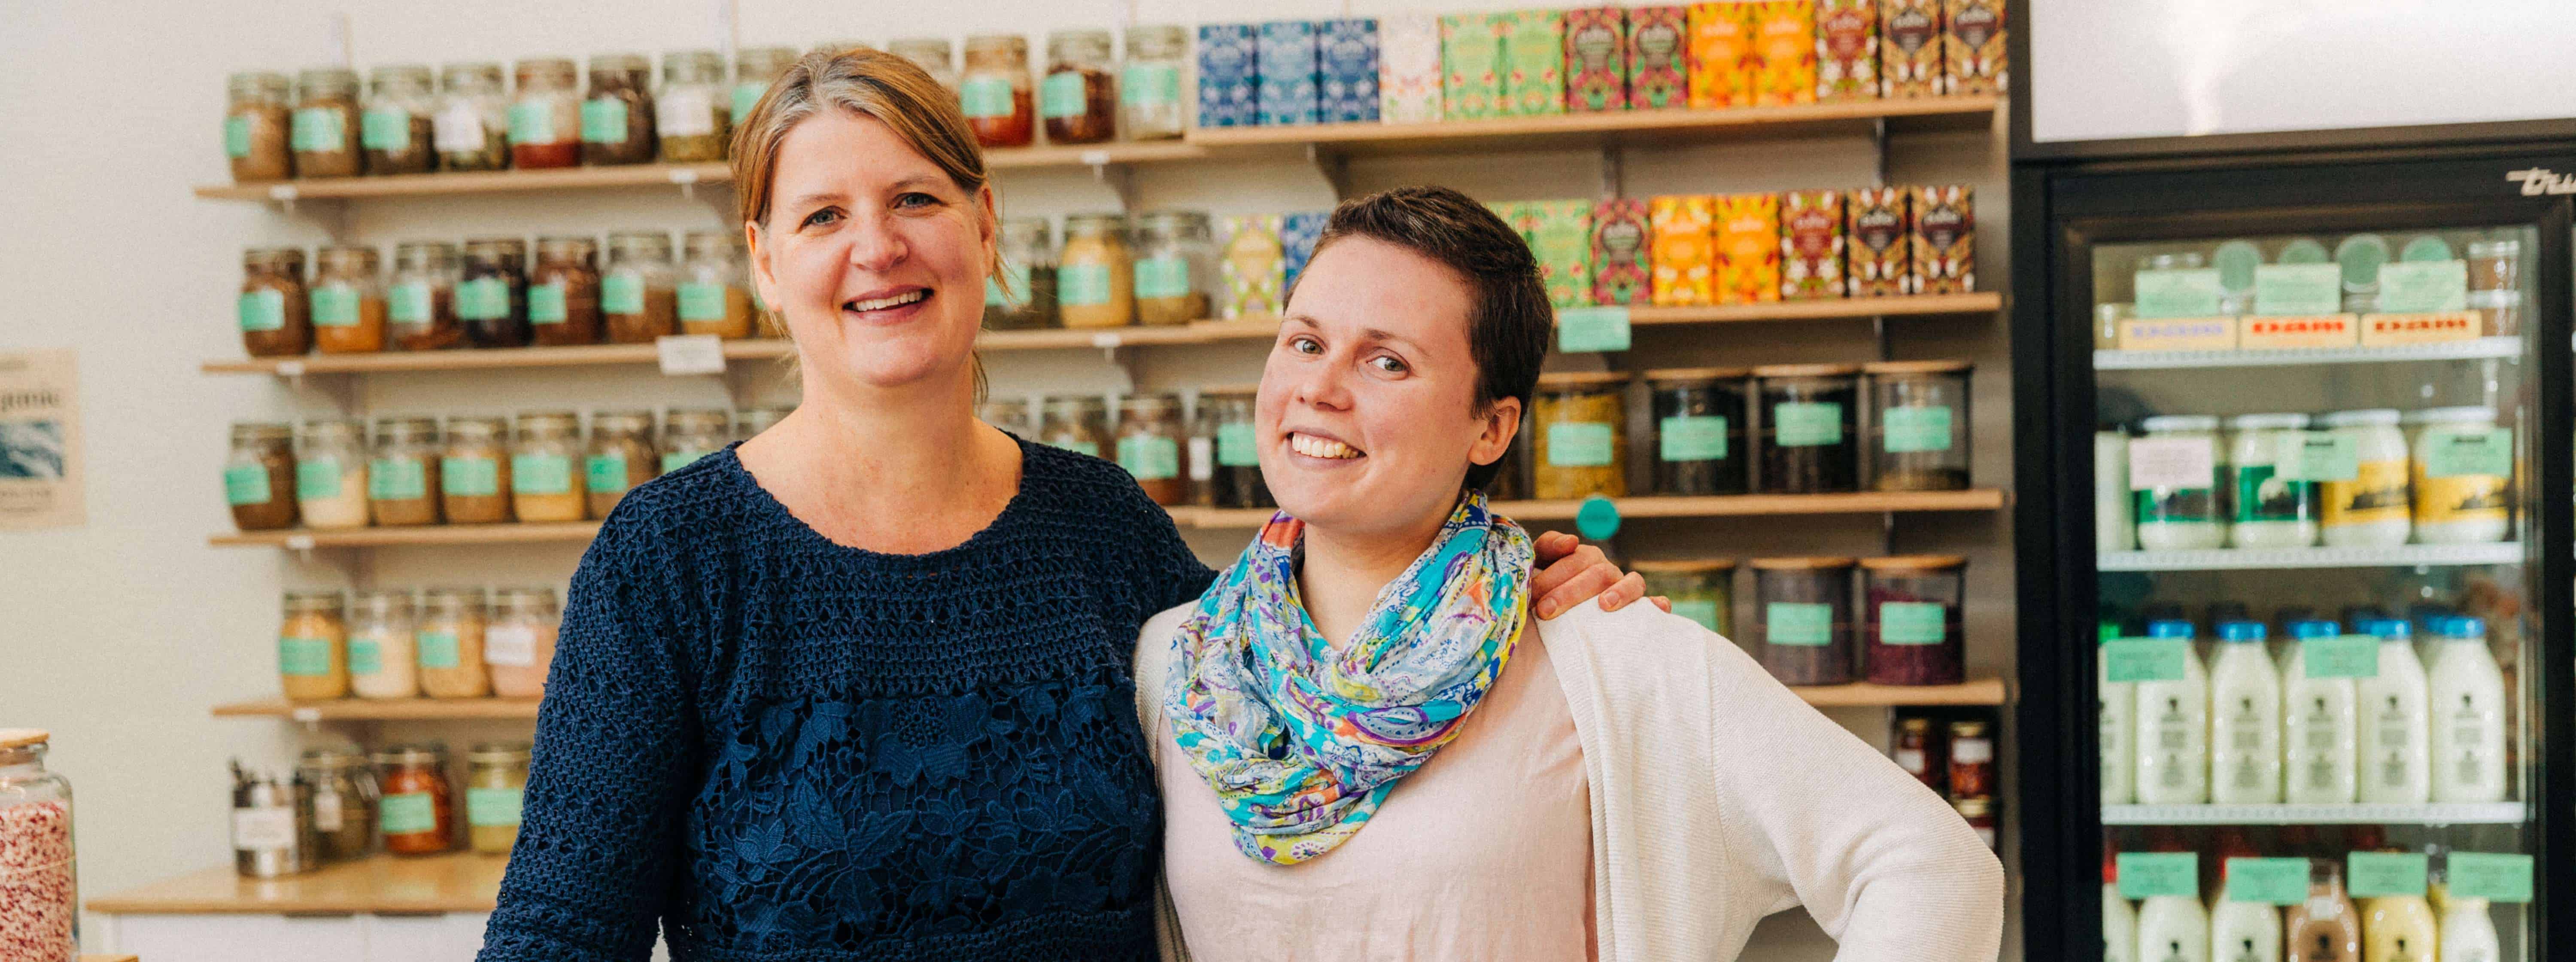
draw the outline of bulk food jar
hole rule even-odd
[[[726,90],[725,64],[721,54],[712,50],[670,51],[663,56],[663,85],[655,99],[655,126],[659,141],[658,156],[665,163],[710,162],[725,160],[731,129]]]
[[[404,242],[397,245],[393,270],[387,290],[387,339],[392,349],[408,351],[447,349],[463,344],[465,331],[454,312],[454,299],[458,278],[457,248],[445,242]]]
[[[367,855],[373,848],[377,826],[376,782],[365,755],[350,747],[326,746],[303,750],[296,765],[295,780],[308,789],[317,844],[315,851],[320,863],[350,861]]]
[[[588,165],[617,165],[649,163],[655,159],[658,145],[655,129],[655,105],[651,89],[652,75],[650,60],[638,54],[618,53],[593,56],[589,62],[589,92],[579,108],[583,162]]]
[[[1044,117],[1048,140],[1050,144],[1071,145],[1107,142],[1115,137],[1118,106],[1112,69],[1111,35],[1107,30],[1077,29],[1054,31],[1048,37],[1048,71],[1040,92],[1040,113]]]
[[[433,115],[436,104],[433,74],[426,65],[390,65],[373,68],[369,75],[368,94],[361,119],[361,141],[368,175],[429,173],[437,168]]]
[[[1627,496],[1626,391],[1629,375],[1619,372],[1545,374],[1540,377],[1534,400],[1531,426],[1536,458],[1533,470],[1532,496],[1541,500],[1575,499],[1597,494],[1615,498]]]
[[[660,462],[660,471],[668,474],[726,446],[733,441],[732,411],[724,408],[671,408],[665,413]]]
[[[1172,394],[1130,396],[1121,400],[1117,442],[1117,461],[1156,504],[1169,506],[1189,504],[1190,496],[1184,452],[1188,437],[1180,399]]]
[[[505,87],[502,68],[498,63],[472,62],[446,65],[442,68],[433,134],[441,168],[450,171],[494,171],[509,168],[511,161],[509,134],[511,100]]]
[[[442,853],[452,848],[456,825],[452,791],[446,777],[447,756],[444,747],[435,743],[396,744],[372,756],[378,772],[378,825],[385,851],[398,855],[422,855]]]
[[[492,694],[484,651],[487,619],[486,592],[480,587],[431,588],[426,592],[415,639],[419,681],[423,693],[432,698],[448,699],[485,697]]]
[[[351,607],[347,642],[351,692],[357,697],[369,699],[401,699],[419,697],[416,648],[417,612],[413,595],[409,590],[359,591]]]
[[[1218,258],[1207,215],[1201,212],[1173,211],[1143,214],[1138,222],[1133,285],[1139,323],[1150,325],[1178,325],[1211,318],[1211,292],[1218,277]]]
[[[476,854],[507,855],[515,843],[521,821],[523,798],[532,755],[530,744],[518,742],[476,744],[469,754],[466,784],[469,848]]]
[[[378,251],[369,246],[325,246],[318,252],[317,267],[308,293],[309,315],[317,351],[328,354],[381,352],[386,347],[388,305],[379,271]]]
[[[13,951],[43,962],[72,962],[78,952],[77,897],[70,783],[44,768],[50,734],[38,729],[0,728],[0,887],[14,894],[0,909],[0,934]]]
[[[737,231],[690,231],[685,236],[685,258],[679,270],[676,299],[680,334],[712,335],[727,339],[744,339],[755,334],[753,311],[741,247],[743,239]]]
[[[1194,433],[1192,464],[1206,475],[1199,504],[1222,508],[1271,508],[1277,506],[1262,476],[1254,420],[1256,385],[1203,389],[1197,400],[1197,429]]]
[[[1731,584],[1735,563],[1726,559],[1632,561],[1629,566],[1642,575],[1647,595],[1664,597],[1671,601],[1671,611],[1721,635],[1730,634],[1732,617]]]
[[[295,443],[297,510],[307,528],[342,529],[365,527],[368,523],[369,457],[363,423],[355,420],[333,419],[309,419],[299,426]]]
[[[1972,365],[1966,361],[1911,361],[1874,363],[1862,366],[1871,387],[1872,489],[1880,491],[1927,491],[1964,490],[1969,487],[1969,420],[1968,391]]]
[[[595,518],[605,518],[629,489],[659,475],[659,457],[654,437],[654,415],[649,411],[601,411],[592,417],[585,476],[588,514]]]
[[[516,238],[487,238],[467,240],[455,300],[455,313],[463,325],[467,339],[473,346],[486,348],[527,346],[531,339],[526,310],[526,241]]]
[[[554,591],[548,588],[506,588],[499,591],[485,638],[485,653],[494,695],[506,698],[541,698],[556,645],[560,614]]]
[[[273,879],[312,871],[318,867],[320,841],[313,822],[311,786],[298,780],[245,770],[236,759],[231,765],[234,781],[231,797],[231,837],[237,876],[250,879]]]
[[[965,44],[965,68],[959,84],[962,111],[980,146],[987,148],[1030,146],[1035,132],[1035,110],[1026,38],[1015,35],[969,35]]]
[[[651,343],[658,337],[678,333],[675,283],[669,235],[657,232],[622,232],[609,234],[609,257],[601,278],[601,308],[608,340],[613,343]]]
[[[570,412],[531,412],[518,414],[509,475],[513,512],[520,522],[554,522],[583,520],[586,514],[585,473],[574,466],[585,459],[578,416]]]
[[[1859,483],[1857,366],[1816,364],[1762,366],[1752,371],[1759,382],[1761,423],[1756,442],[1760,492],[1776,494],[1804,494],[1854,491]]]
[[[284,423],[238,422],[231,426],[230,447],[224,469],[225,494],[236,526],[241,531],[274,530],[294,527],[298,520],[296,496],[296,464],[292,448],[292,429]]]
[[[1850,579],[1855,561],[1846,557],[1755,558],[1748,563],[1754,573],[1756,634],[1762,663],[1783,685],[1842,685],[1852,680],[1853,652]]]
[[[290,88],[288,79],[280,73],[261,71],[234,73],[227,80],[227,107],[224,130],[225,146],[233,178],[237,182],[281,180],[294,176],[289,148]]]
[[[2412,438],[2413,527],[2416,540],[2428,544],[2494,543],[2504,540],[2510,532],[2515,453],[2512,431],[2497,427],[2497,410],[2488,406],[2434,408],[2413,413],[2409,419],[2418,426]]]
[[[2219,421],[2215,416],[2167,415],[2145,418],[2141,424],[2145,436],[2129,442],[2129,489],[2132,493],[2137,543],[2141,549],[2156,551],[2217,549],[2228,542],[2228,530],[2218,504],[2218,465],[2225,461],[2217,432]],[[2176,465],[2193,472],[2187,483],[2178,483],[2169,470]],[[2209,478],[2203,483],[2196,472],[2198,465],[2208,464]]]
[[[952,42],[944,37],[893,39],[886,46],[889,52],[912,62],[948,90],[953,98],[957,96],[960,80],[956,67]]]
[[[344,615],[345,598],[338,590],[286,591],[283,600],[283,614],[278,643],[278,661],[282,695],[293,700],[323,700],[343,698],[349,694],[349,673],[346,656],[347,633]]]
[[[1001,263],[993,276],[987,277],[983,325],[994,330],[1034,329],[1055,326],[1057,298],[1057,252],[1053,244],[1050,222],[1044,217],[1005,219],[1000,226]]]
[[[772,46],[740,48],[735,52],[734,79],[728,104],[728,114],[732,125],[739,127],[765,94],[771,84],[796,61],[798,54],[793,48]]]
[[[311,349],[313,338],[305,280],[305,257],[302,249],[292,248],[248,249],[244,255],[244,279],[237,301],[237,318],[246,352],[255,357],[298,356]]]
[[[1044,404],[1044,415],[1038,440],[1042,443],[1097,458],[1110,447],[1106,405],[1099,397],[1057,397],[1047,399]]]
[[[299,178],[341,177],[358,175],[362,168],[358,106],[358,76],[352,71],[335,67],[303,70],[298,74],[296,108],[291,121],[290,135],[296,173]]]
[[[1066,239],[1058,258],[1057,281],[1058,310],[1065,328],[1107,328],[1135,324],[1136,308],[1132,256],[1127,241],[1127,223],[1125,217],[1114,214],[1068,215],[1065,227]]]
[[[1885,685],[1944,685],[1964,682],[1964,644],[1961,609],[1966,559],[1955,556],[1899,556],[1862,559],[1865,627],[1863,656],[1866,682]]]
[[[555,346],[597,343],[602,332],[601,277],[597,264],[597,242],[590,237],[539,237],[537,244],[537,259],[529,279],[527,309],[533,341],[538,345]]]
[[[575,62],[562,58],[532,58],[518,61],[515,66],[515,92],[509,111],[509,135],[513,165],[520,169],[560,168],[580,165],[582,157],[583,109]]]
[[[1185,133],[1182,75],[1189,54],[1188,35],[1183,27],[1168,25],[1130,26],[1125,33],[1126,59],[1118,81],[1121,118],[1127,139],[1140,141],[1178,139]]]
[[[439,476],[442,514],[450,524],[497,523],[512,520],[512,455],[507,424],[503,418],[459,416],[447,419]]]
[[[1737,368],[1653,369],[1646,373],[1656,429],[1655,492],[1662,495],[1701,496],[1745,493],[1749,482],[1746,403],[1748,369]]]
[[[390,417],[377,419],[368,477],[370,512],[377,526],[404,526],[437,524],[440,520],[441,479],[439,475],[443,451],[436,419],[426,417]]]

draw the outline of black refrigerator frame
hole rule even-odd
[[[2024,956],[2053,961],[2099,959],[2102,839],[2095,692],[2097,571],[2092,523],[2095,413],[2090,244],[2229,232],[2305,230],[2339,222],[2537,223],[2537,311],[2527,313],[2536,355],[2525,360],[2534,425],[2523,502],[2535,510],[2537,589],[2529,603],[2537,628],[2531,731],[2532,780],[2522,788],[2532,823],[2536,897],[2529,908],[2533,959],[2576,960],[2576,901],[2576,859],[2576,531],[2576,469],[2568,441],[2576,431],[2576,325],[2571,325],[2571,274],[2576,276],[2576,194],[2527,194],[2507,173],[2537,166],[2576,175],[2576,140],[2522,144],[2015,164],[2012,180],[2013,343],[2019,684],[2016,717]]]

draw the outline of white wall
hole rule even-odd
[[[226,861],[226,757],[282,768],[307,741],[510,737],[512,725],[384,726],[308,732],[278,721],[210,719],[209,706],[275,691],[272,640],[283,586],[563,583],[579,555],[577,546],[406,548],[301,559],[283,552],[208,548],[204,537],[229,526],[216,479],[228,422],[329,412],[332,385],[198,375],[198,362],[240,354],[230,310],[244,246],[325,243],[329,209],[193,201],[188,187],[225,178],[217,137],[225,73],[242,68],[290,69],[332,57],[330,15],[347,11],[359,65],[716,46],[710,0],[631,0],[611,6],[460,0],[431,3],[189,3],[130,0],[0,0],[0,117],[11,149],[0,150],[0,349],[78,348],[87,440],[89,522],[84,528],[0,535],[0,723],[46,726],[56,733],[53,764],[77,785],[84,888],[95,895]],[[1895,518],[1759,519],[1634,524],[1621,546],[1638,556],[1941,550],[1971,556],[1970,654],[1975,671],[2010,673],[2012,618],[2008,513]],[[371,203],[349,210],[350,238],[370,244],[471,234],[716,227],[730,200],[721,188],[686,201],[670,190]],[[352,388],[364,413],[506,412],[523,407],[724,403],[727,388],[714,378],[664,379],[635,369],[380,376]],[[782,43],[1113,23],[1127,4],[1093,0],[1005,0],[947,5],[954,17],[932,25],[898,17],[908,5],[742,0],[741,42]],[[1870,182],[1874,161],[1866,138],[1631,153],[1625,167],[1629,195],[1849,186]],[[1124,369],[1091,351],[989,357],[996,394],[1125,390],[1253,380],[1260,367],[1257,346],[1126,353]],[[1975,357],[1977,476],[1989,487],[2009,484],[2009,380],[2002,318],[1890,321],[1891,357]],[[1597,153],[1355,162],[1353,191],[1432,180],[1498,200],[1593,196],[1601,189]],[[1629,366],[1874,359],[1878,348],[1866,323],[1722,325],[1654,335]],[[1311,165],[1283,162],[1139,169],[1140,203],[1235,213],[1326,209],[1335,196]],[[1887,174],[1896,182],[1972,182],[1978,190],[1980,285],[2002,290],[2006,199],[2001,149],[1990,134],[1901,139]],[[1012,172],[1000,182],[1009,211],[1052,213],[1115,207],[1116,195],[1085,172]],[[1266,18],[1446,9],[1475,2],[1270,0],[1228,11]],[[1796,913],[1767,927],[1749,958],[1828,958],[1831,945]],[[792,387],[769,374],[739,379],[737,401],[792,396]],[[1145,0],[1139,17],[1188,23],[1207,18],[1180,0]],[[1241,533],[1199,532],[1191,540],[1214,565],[1239,549]],[[1883,740],[1884,715],[1864,710],[1841,718],[1873,741]]]

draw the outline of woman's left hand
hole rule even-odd
[[[1582,544],[1579,538],[1564,532],[1539,532],[1534,541],[1535,556],[1540,567],[1531,581],[1530,595],[1537,600],[1532,611],[1542,620],[1550,619],[1596,596],[1603,611],[1616,611],[1646,596],[1641,575],[1621,572],[1597,547]],[[1672,609],[1668,599],[1658,596],[1650,600],[1667,613]]]

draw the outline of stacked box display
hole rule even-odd
[[[1564,59],[1567,82],[1565,109],[1570,112],[1624,110],[1628,105],[1628,36],[1626,11],[1618,6],[1570,10],[1565,13]]]
[[[1909,253],[1910,260],[1908,294],[1963,294],[1973,290],[1973,230],[1972,188],[1965,186],[1916,187],[1910,199],[1912,206]]]
[[[1878,71],[1880,45],[1877,0],[1818,0],[1816,16],[1818,71],[1817,98],[1822,102],[1876,99],[1880,94]]]
[[[1907,189],[1898,186],[1854,189],[1846,198],[1847,289],[1850,297],[1896,296],[1909,293],[1910,275],[1908,266],[1911,225]]]
[[[1427,14],[1408,14],[1385,17],[1380,22],[1378,89],[1382,121],[1392,123],[1434,122],[1443,118],[1441,33],[1440,18]]]
[[[2004,92],[2008,86],[2006,9],[2003,0],[1945,0],[1943,41],[1946,91],[1955,94],[1991,94]]]
[[[1942,0],[1880,0],[1882,96],[1889,97],[1919,97],[1939,94],[1945,85],[1942,44],[1943,27]]]
[[[1689,106],[1700,110],[1752,106],[1752,26],[1747,3],[1730,1],[1694,3],[1688,9]]]
[[[1590,258],[1593,202],[1581,200],[1534,201],[1523,206],[1531,225],[1526,236],[1540,268],[1541,278],[1553,306],[1562,308],[1592,305],[1593,270]]]
[[[1564,113],[1566,86],[1564,50],[1565,17],[1561,10],[1527,10],[1494,15],[1502,21],[1507,71],[1505,78],[1506,115],[1532,116]]]
[[[1629,106],[1634,109],[1664,109],[1689,105],[1688,29],[1687,8],[1679,6],[1635,7],[1627,11]]]
[[[1281,314],[1284,288],[1284,251],[1280,239],[1282,218],[1278,215],[1238,215],[1223,218],[1223,259],[1220,271],[1225,289],[1221,313],[1224,318],[1265,317]]]
[[[1788,191],[1781,196],[1781,297],[1790,300],[1837,298],[1844,295],[1843,272],[1845,245],[1842,192],[1830,190]]]
[[[1718,304],[1745,304],[1775,302],[1780,299],[1781,272],[1780,225],[1780,197],[1772,193],[1724,196],[1717,199],[1715,207],[1715,297]]]
[[[1198,125],[1204,127],[1247,126],[1259,123],[1257,60],[1258,30],[1253,24],[1212,24],[1199,27],[1198,62]]]
[[[1324,20],[1318,23],[1318,84],[1319,118],[1325,122],[1376,122],[1382,117],[1379,89],[1381,47],[1379,22],[1373,18]]]
[[[1592,301],[1602,305],[1640,305],[1650,303],[1653,286],[1648,247],[1652,232],[1647,202],[1633,199],[1609,199],[1596,204],[1592,214],[1591,261],[1594,273]]]
[[[1283,284],[1292,285],[1312,257],[1316,243],[1329,217],[1329,212],[1289,213],[1281,218],[1280,235],[1283,257]]]
[[[1505,56],[1499,20],[1495,15],[1477,13],[1448,15],[1441,18],[1442,91],[1444,119],[1484,119],[1503,115]]]
[[[1652,266],[1651,299],[1655,306],[1704,306],[1714,303],[1714,273],[1713,234],[1715,197],[1704,195],[1657,196],[1648,203],[1652,238],[1651,260]]]
[[[1297,125],[1318,123],[1320,108],[1318,85],[1318,36],[1315,23],[1307,21],[1277,21],[1260,24],[1256,61],[1258,80],[1257,98],[1260,125]]]
[[[1818,72],[1814,0],[1757,0],[1747,5],[1751,37],[1751,88],[1754,103],[1763,107],[1815,103]]]

